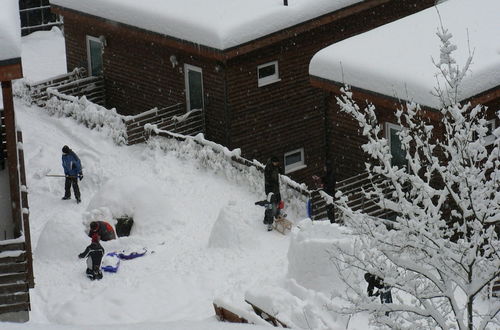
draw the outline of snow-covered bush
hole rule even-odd
[[[449,42],[452,35],[442,28],[438,34],[442,41],[440,61],[435,63],[446,83],[438,88],[436,95],[442,98],[441,121],[444,133],[438,134],[425,120],[425,116],[418,105],[409,104],[397,113],[399,125],[403,127],[399,135],[402,147],[406,151],[407,169],[391,166],[390,147],[381,133],[374,105],[369,105],[362,109],[353,101],[351,91],[346,88],[342,97],[336,99],[340,107],[358,121],[368,142],[362,148],[375,161],[365,166],[371,174],[384,176],[395,192],[387,196],[381,188],[375,187],[366,197],[377,201],[381,207],[394,211],[398,215],[393,222],[383,221],[351,209],[347,204],[347,198],[340,191],[337,195],[346,225],[351,228],[355,244],[352,250],[337,245],[335,261],[350,289],[346,299],[350,306],[339,309],[346,313],[365,311],[371,312],[375,323],[395,329],[482,329],[499,327],[500,301],[488,298],[489,285],[500,275],[500,245],[495,228],[500,218],[500,159],[500,128],[492,132],[495,141],[490,146],[486,138],[488,131],[483,107],[457,104],[460,83],[471,62],[470,57],[463,69],[459,69],[450,53],[455,49]],[[392,289],[393,303],[381,304],[377,297],[366,297],[366,283],[359,284],[358,279],[365,271],[382,278]]]
[[[127,140],[127,135],[124,117],[118,114],[115,109],[107,109],[87,100],[85,96],[81,97],[74,97],[65,95],[64,97],[69,99],[62,99],[53,97],[47,101],[45,108],[50,115],[71,117],[78,122],[83,124],[92,129],[103,131],[109,136],[118,144],[125,144]]]

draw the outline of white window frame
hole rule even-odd
[[[495,140],[495,136],[494,136],[493,132],[496,128],[496,120],[494,119],[490,119],[492,120],[487,120],[487,126],[490,126],[491,124],[491,134],[486,136],[485,137],[485,145],[487,146],[493,144]]]
[[[88,75],[91,76],[92,74],[91,54],[90,53],[90,41],[92,41],[97,42],[101,44],[101,48],[104,49],[104,45],[102,40],[98,37],[90,36],[91,35],[86,35],[86,39],[87,57],[87,65]],[[101,56],[102,58],[102,53]]]
[[[189,112],[191,107],[190,102],[189,78],[188,70],[199,72],[201,75],[202,100],[202,109],[204,109],[205,104],[204,95],[203,74],[202,68],[193,65],[187,64],[185,62],[184,67],[185,82],[186,96],[186,106],[187,112]]]
[[[287,152],[284,154],[283,163],[285,167],[284,169],[286,174],[302,169],[308,167],[305,163],[304,152],[304,148],[300,148]],[[288,165],[287,166],[286,157],[297,153],[300,153],[301,157],[301,161]]]
[[[258,87],[262,87],[267,85],[281,81],[279,77],[279,70],[278,61],[274,61],[266,63],[257,66]],[[261,78],[259,78],[259,73],[260,69],[265,67],[272,66],[270,65],[274,65],[275,69],[275,74]]]

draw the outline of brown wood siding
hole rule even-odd
[[[332,143],[329,136],[325,136],[325,94],[310,84],[308,71],[310,60],[315,53],[330,44],[388,22],[417,10],[408,0],[381,5],[366,12],[362,12],[310,30],[299,35],[228,61],[228,102],[230,109],[230,147],[241,147],[244,157],[264,162],[272,155],[283,157],[283,153],[304,147],[306,168],[289,174],[293,179],[310,184],[312,174],[322,174],[324,162],[328,154],[327,143]],[[271,61],[278,61],[279,71],[281,81],[258,88],[257,66]],[[419,4],[418,10],[430,5],[430,1],[424,1]],[[349,154],[350,150],[346,147],[343,151]],[[351,173],[353,168],[347,168]]]
[[[324,93],[310,85],[308,70],[310,60],[317,51],[335,42],[365,31],[427,7],[433,4],[434,0],[394,0],[377,2],[379,6],[362,11],[350,10],[350,16],[315,22],[307,22],[301,27],[292,27],[288,39],[274,38],[272,43],[257,41],[245,45],[245,54],[237,57],[232,49],[218,57],[229,59],[221,63],[200,51],[191,53],[184,47],[176,48],[165,42],[154,42],[159,36],[135,29],[74,12],[65,15],[65,29],[68,70],[78,66],[87,67],[85,35],[105,36],[107,43],[103,57],[108,107],[116,107],[120,114],[136,114],[156,106],[162,107],[185,101],[183,63],[202,67],[205,101],[206,138],[233,148],[241,148],[243,156],[264,162],[272,155],[283,157],[283,153],[304,147],[306,168],[292,173],[292,178],[309,183],[312,174],[321,174],[326,154]],[[257,65],[278,60],[281,81],[264,87],[257,87]],[[176,55],[179,65],[173,69],[169,59],[171,55]],[[290,32],[285,30],[280,35]]]

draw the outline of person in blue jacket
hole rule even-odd
[[[62,149],[62,165],[64,170],[65,178],[65,193],[62,199],[67,200],[71,198],[71,185],[73,188],[74,195],[78,204],[81,202],[80,189],[79,191],[78,180],[83,180],[83,176],[81,164],[79,157],[66,145]]]

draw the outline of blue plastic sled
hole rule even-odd
[[[102,261],[101,268],[103,271],[115,273],[117,272],[120,264],[120,259],[117,253],[115,252],[110,252],[105,255]]]
[[[118,253],[118,257],[123,260],[128,260],[144,256],[147,252],[147,250],[145,248],[141,251],[137,252],[135,251],[131,252],[125,251],[121,251]]]

